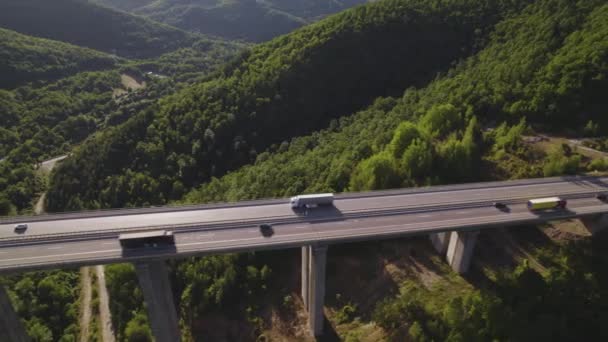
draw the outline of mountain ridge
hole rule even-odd
[[[187,32],[144,18],[82,0],[55,0],[51,2],[43,0],[5,0],[0,3],[0,27],[13,30],[23,34],[65,42],[129,58],[146,58],[155,57],[182,47],[190,46],[198,38]]]
[[[105,69],[115,66],[119,59],[98,51],[62,42],[28,36],[11,30],[0,28],[0,73],[4,76],[0,80],[0,88],[12,88],[25,83],[40,80],[51,80],[71,75],[81,71],[89,71]]]

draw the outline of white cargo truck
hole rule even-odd
[[[332,205],[334,197],[333,193],[325,193],[321,194],[314,194],[300,195],[292,197],[290,201],[292,208],[300,208],[317,206],[324,205]]]

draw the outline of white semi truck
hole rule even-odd
[[[292,208],[302,208],[315,206],[326,205],[332,205],[333,203],[334,197],[333,193],[323,193],[321,194],[314,194],[300,195],[292,197],[290,201]]]

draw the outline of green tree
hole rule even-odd
[[[409,145],[401,157],[400,164],[407,178],[414,179],[418,179],[431,176],[431,169],[433,162],[433,150],[431,145],[426,141],[417,138]]]
[[[435,138],[442,137],[457,128],[461,125],[461,117],[457,108],[451,104],[439,104],[441,105],[436,105],[429,109],[420,121],[420,127],[431,136]]]
[[[399,184],[399,178],[395,160],[387,153],[380,153],[360,163],[353,172],[350,183],[350,190],[354,191],[358,191],[378,189],[385,189],[398,186]]]
[[[393,157],[396,159],[400,158],[404,152],[410,145],[415,139],[420,137],[420,133],[417,127],[414,123],[407,121],[402,123],[398,126],[388,147],[389,150]]]
[[[127,324],[125,330],[125,341],[132,342],[152,342],[153,340],[151,330],[148,324],[147,317],[144,313],[138,312]]]
[[[545,177],[556,176],[568,174],[576,174],[580,168],[581,160],[581,156],[577,154],[572,155],[568,157],[564,155],[563,149],[555,147],[557,148],[552,149],[546,159],[545,164],[543,168],[543,172]]]

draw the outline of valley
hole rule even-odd
[[[341,193],[435,185],[584,174],[601,175],[608,171],[605,143],[608,132],[608,98],[608,4],[602,0],[460,0],[450,1],[410,0],[347,1],[233,0],[8,0],[0,3],[0,176],[0,216],[80,210],[226,202],[324,192]],[[423,237],[333,245],[328,250],[324,341],[541,341],[604,340],[608,282],[605,232],[587,232],[578,221],[569,220],[535,226],[524,226],[481,232],[470,273],[456,274]],[[300,292],[300,249],[232,253],[166,261],[183,341],[312,341]],[[89,270],[67,269],[1,275],[0,281],[33,341],[152,341],[152,332],[141,288],[133,264],[115,264]],[[79,323],[83,309],[94,304],[109,308],[83,321],[88,330]]]

